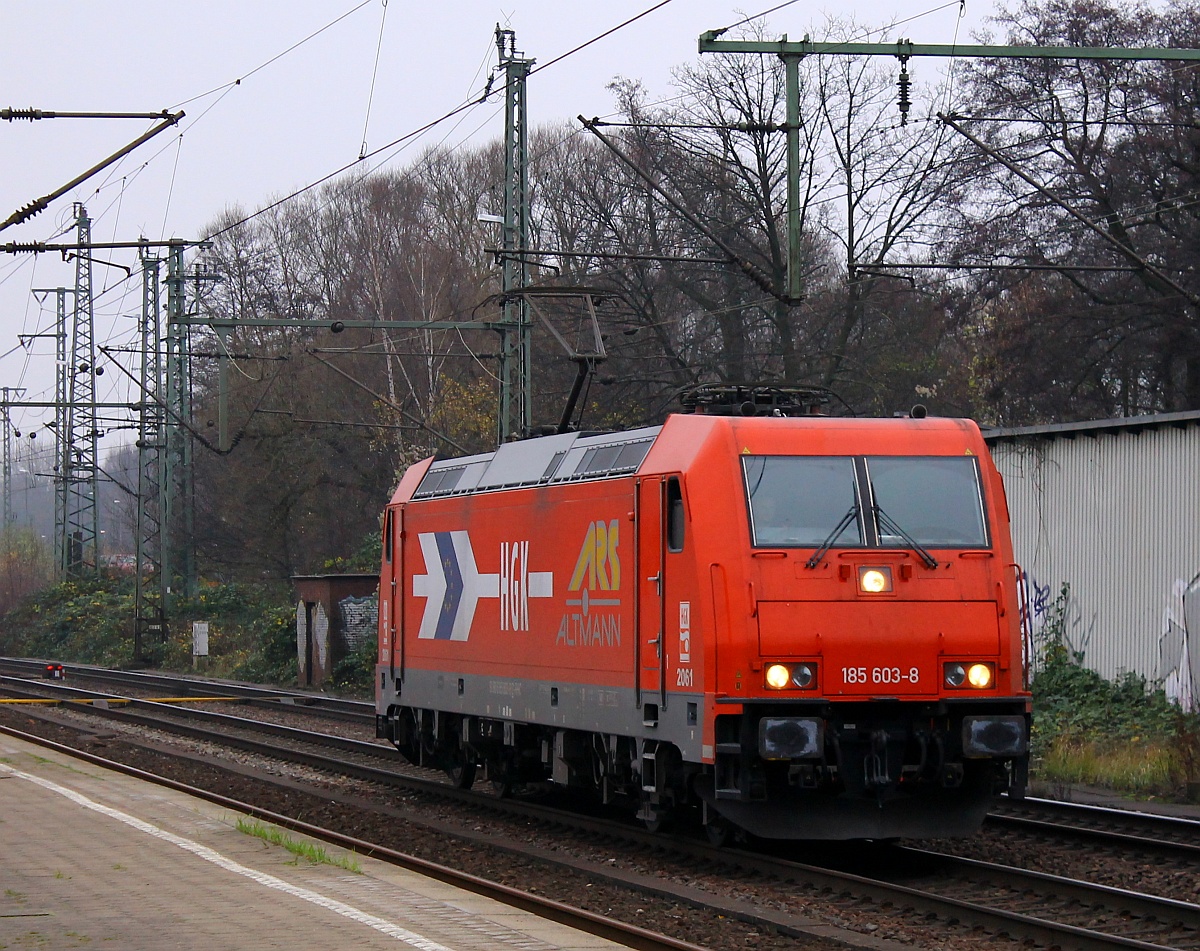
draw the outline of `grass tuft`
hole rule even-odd
[[[361,866],[352,855],[332,857],[324,847],[308,842],[297,841],[280,828],[267,825],[257,820],[239,818],[235,824],[239,832],[257,837],[271,844],[283,847],[299,859],[303,858],[311,864],[327,864],[347,870],[355,874],[361,874]]]

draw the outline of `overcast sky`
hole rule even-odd
[[[495,24],[516,30],[517,48],[546,67],[529,78],[528,107],[531,125],[611,113],[614,101],[605,86],[617,75],[641,80],[654,100],[671,95],[671,68],[697,60],[697,36],[777,6],[781,0],[673,0],[654,10],[657,0],[389,0],[172,0],[2,0],[0,15],[0,106],[58,111],[135,112],[186,111],[186,118],[24,224],[0,230],[0,243],[71,239],[72,201],[84,201],[93,220],[93,241],[200,237],[206,225],[229,207],[253,209],[355,162],[363,146],[375,151],[478,96],[496,59]],[[149,129],[147,120],[65,119],[0,122],[0,220],[63,185]],[[20,347],[19,336],[53,330],[54,299],[39,305],[30,289],[74,285],[74,267],[54,255],[0,255],[0,386],[25,387],[25,400],[53,400],[53,340],[39,337]],[[801,0],[766,16],[771,34],[822,39],[827,15],[849,16],[866,28],[899,21],[896,29],[871,41],[907,37],[917,43],[966,42],[992,12],[991,0],[958,0],[851,0],[827,5]],[[118,268],[95,265],[97,343],[128,344],[133,338],[141,286]],[[370,161],[372,166],[401,167],[428,146],[498,138],[503,130],[503,102],[496,97],[414,140],[405,151],[389,150]],[[53,418],[53,410],[13,409],[12,420],[26,436]],[[130,400],[123,375],[114,371],[96,384],[99,399]],[[556,64],[551,61],[649,9],[646,15]],[[136,252],[112,251],[97,256],[136,270]],[[132,433],[111,437],[132,442]]]

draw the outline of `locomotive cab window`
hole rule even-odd
[[[866,466],[875,503],[886,516],[880,520],[880,547],[905,547],[906,543],[900,535],[888,532],[885,522],[889,520],[922,545],[946,548],[980,548],[989,546],[977,461],[974,457],[868,457]]]
[[[980,548],[990,546],[976,457],[884,456],[872,457],[742,456],[743,476],[750,518],[752,544],[757,547],[862,547],[907,548],[913,544],[941,548]]]
[[[386,511],[383,536],[384,561],[389,564],[393,561],[393,513],[390,509]]]
[[[762,457],[744,456],[743,469],[749,504],[754,546],[817,547],[829,541],[836,546],[859,546],[864,542],[857,510],[854,461],[849,457]]]

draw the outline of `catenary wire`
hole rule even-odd
[[[382,0],[382,12],[379,33],[375,58],[369,90],[359,157],[363,158],[367,150],[367,135],[381,53],[388,6],[388,0]]]

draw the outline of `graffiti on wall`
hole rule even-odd
[[[1200,572],[1189,582],[1179,578],[1175,580],[1164,611],[1159,646],[1159,669],[1158,676],[1168,697],[1179,702],[1184,709],[1195,710],[1200,696],[1200,628]]]
[[[318,603],[313,607],[311,621],[307,614],[307,605],[303,600],[297,603],[296,614],[297,650],[299,675],[303,684],[310,673],[315,677],[324,673],[328,668],[329,646],[329,621],[323,605]],[[307,660],[311,655],[313,671],[307,671]],[[311,648],[307,642],[308,638],[312,639]]]
[[[1163,611],[1158,643],[1158,668],[1154,681],[1162,686],[1168,697],[1190,711],[1200,709],[1200,572],[1189,580],[1175,579]],[[1028,641],[1026,651],[1036,667],[1049,641],[1057,636],[1073,658],[1084,659],[1092,636],[1096,618],[1089,624],[1083,616],[1081,599],[1070,591],[1069,586],[1045,583],[1032,572],[1022,574],[1022,627]]]
[[[374,594],[363,597],[347,597],[337,603],[342,621],[342,634],[345,647],[348,653],[357,650],[369,641],[373,642],[377,634],[378,622],[378,599]]]
[[[1073,595],[1068,584],[1044,582],[1029,570],[1021,573],[1022,599],[1021,617],[1023,630],[1031,643],[1027,651],[1036,665],[1049,640],[1057,638],[1074,658],[1083,658],[1091,642],[1096,622],[1094,612],[1090,622],[1084,617],[1081,600]]]

